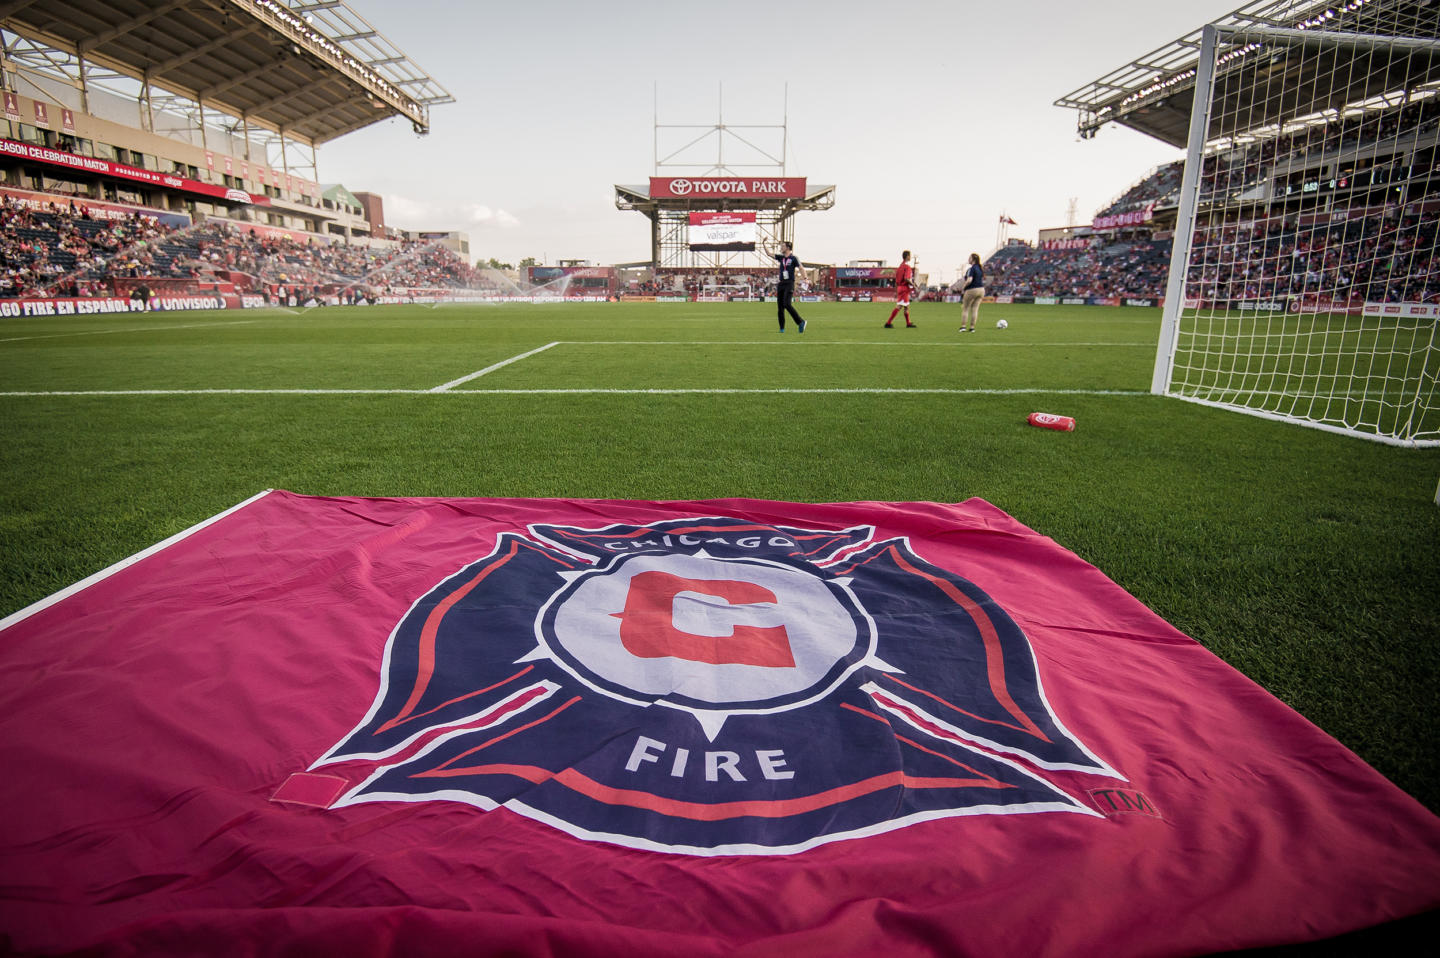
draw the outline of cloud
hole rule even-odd
[[[514,227],[519,225],[519,219],[504,210],[495,210],[485,204],[474,204],[469,209],[468,222],[473,225],[487,226],[491,225],[506,228]]]
[[[509,229],[520,225],[520,219],[502,209],[496,209],[481,203],[457,206],[450,203],[441,203],[388,193],[384,198],[386,221],[392,225],[408,229],[437,229],[451,227],[488,227]]]
[[[431,211],[428,204],[402,196],[394,194],[386,194],[384,198],[386,221],[395,224],[403,224],[407,226],[425,221],[430,217]]]

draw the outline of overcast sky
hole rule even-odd
[[[545,0],[480,4],[455,0],[348,0],[349,5],[455,97],[456,103],[431,108],[431,134],[419,138],[404,121],[391,120],[325,145],[319,151],[319,180],[384,196],[387,223],[411,229],[457,229],[470,234],[472,258],[622,262],[649,259],[648,220],[614,208],[614,184],[646,184],[657,159],[706,163],[769,163],[736,137],[785,162],[785,174],[837,186],[834,208],[796,217],[796,252],[809,263],[881,258],[893,266],[907,247],[933,282],[952,279],[971,251],[986,255],[994,248],[1001,211],[1018,221],[1010,235],[1033,240],[1038,229],[1066,225],[1072,197],[1079,224],[1179,151],[1126,129],[1110,126],[1089,142],[1077,140],[1075,113],[1052,102],[1240,6],[1239,0],[1022,0],[981,4],[962,0],[917,0],[897,6],[847,0],[685,2]],[[719,122],[739,130],[675,151]],[[671,167],[663,175],[697,175],[702,170]]]

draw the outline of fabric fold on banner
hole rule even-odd
[[[314,497],[272,490],[4,621],[0,643],[0,943],[19,954],[654,955],[1200,954],[1309,941],[1416,914],[1440,905],[1440,820],[1333,739],[1170,625],[1084,560],[987,503],[703,501]]]

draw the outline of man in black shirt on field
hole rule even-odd
[[[803,266],[793,254],[793,246],[788,242],[781,242],[781,252],[772,254],[779,264],[779,276],[777,284],[777,305],[779,328],[780,332],[785,332],[785,319],[787,311],[794,320],[799,333],[805,333],[806,323],[795,309],[792,303],[796,274]]]

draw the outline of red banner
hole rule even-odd
[[[739,177],[650,177],[650,197],[660,199],[678,199],[713,200],[719,198],[760,199],[805,198],[806,194],[806,177],[775,178]]]
[[[1377,316],[1397,318],[1440,318],[1440,304],[1410,303],[1384,303],[1366,301],[1362,308],[1363,315],[1368,317]],[[1308,312],[1323,312],[1332,311],[1339,304],[1319,302],[1310,309],[1301,309]]]
[[[1150,222],[1153,218],[1153,206],[1148,206],[1143,209],[1114,215],[1097,217],[1092,223],[1092,228],[1101,230],[1129,226],[1139,225]]]
[[[745,224],[755,224],[757,215],[753,212],[689,212],[688,217],[690,226],[733,226]]]
[[[256,205],[270,205],[269,197],[254,195],[242,190],[204,183],[175,175],[146,170],[94,157],[88,157],[8,139],[0,139],[0,152],[27,160],[75,170],[120,178],[221,199],[229,202]]]
[[[228,228],[235,228],[247,234],[276,238],[287,238],[301,244],[312,243],[332,243],[339,241],[333,237],[323,237],[302,231],[256,223],[236,223],[235,221],[216,216],[208,216],[206,222]]]
[[[0,195],[26,208],[44,212],[72,211],[77,215],[89,215],[92,219],[116,221],[129,219],[137,215],[146,220],[180,228],[191,226],[191,219],[187,214],[109,203],[82,196],[63,196],[55,194],[0,188]]]
[[[157,292],[146,302],[137,298],[119,297],[84,297],[28,298],[22,299],[0,298],[0,317],[54,317],[153,311],[157,312],[207,310],[238,308],[240,304],[237,296],[215,292],[173,295]],[[162,278],[148,281],[156,286],[176,282]],[[132,285],[148,284],[146,278],[134,278]]]
[[[0,857],[0,923],[8,950],[23,954],[346,954],[547,954],[611,956],[1202,954],[1307,941],[1420,912],[1440,904],[1440,821],[1334,740],[1164,621],[1083,560],[980,499],[961,503],[318,498],[272,491],[0,623],[0,805],[7,817]]]

